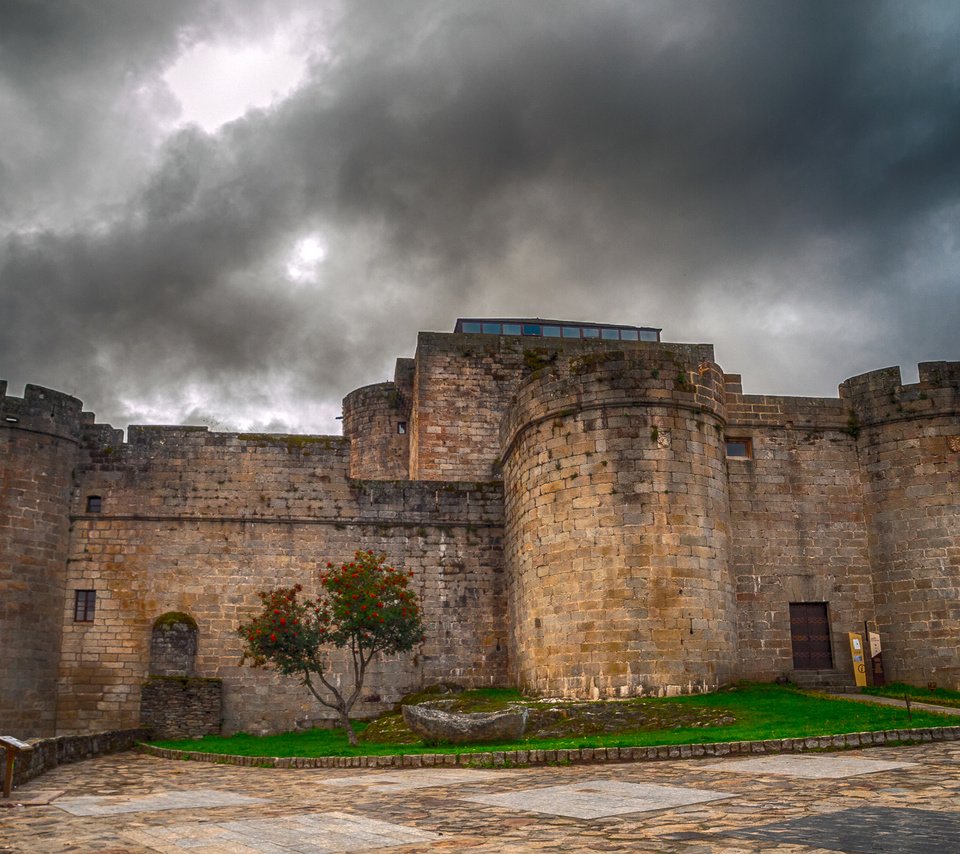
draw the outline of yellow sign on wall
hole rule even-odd
[[[866,657],[862,634],[852,632],[848,634],[855,678],[857,687],[863,687],[867,685]]]

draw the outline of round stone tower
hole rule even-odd
[[[715,689],[732,676],[736,657],[735,591],[728,564],[728,499],[723,438],[723,377],[708,345],[637,344],[617,350],[599,349],[562,357],[550,367],[533,373],[521,386],[501,431],[505,501],[505,556],[513,637],[512,675],[522,688],[544,695],[599,697],[693,693]]]
[[[851,404],[850,432],[857,436],[873,574],[877,624],[880,635],[886,679],[919,684],[933,683],[960,691],[960,467],[960,362],[932,362],[919,365],[919,383],[903,385],[898,367],[877,371],[853,378],[840,385],[840,395]]]
[[[68,547],[71,476],[77,461],[82,402],[63,394],[28,384],[23,399],[6,397],[6,382],[0,382],[0,590],[0,647],[4,656],[3,677],[0,681],[0,720],[8,734],[20,737],[39,737],[55,735],[58,674],[62,628],[66,607],[65,575]]]
[[[398,479],[407,478],[409,447],[407,406],[396,384],[391,381],[362,387],[353,391],[343,399],[343,435],[350,440],[350,477],[364,479]]]

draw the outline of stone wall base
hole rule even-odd
[[[142,685],[140,719],[142,726],[151,728],[154,739],[180,739],[220,734],[222,719],[222,680],[192,677],[152,676]]]
[[[22,753],[17,757],[14,771],[13,784],[15,788],[57,766],[90,758],[105,754],[127,750],[149,736],[149,730],[144,728],[122,730],[31,740],[33,750],[28,753]]]

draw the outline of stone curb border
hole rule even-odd
[[[138,751],[160,758],[254,767],[283,768],[410,768],[448,766],[471,767],[524,767],[561,764],[578,764],[667,760],[749,754],[771,754],[850,749],[876,746],[960,740],[960,726],[853,733],[817,737],[643,747],[533,750],[438,754],[405,754],[381,756],[319,757],[291,757],[237,756],[161,748],[142,743],[135,745]]]
[[[128,750],[141,743],[142,739],[150,737],[150,729],[142,727],[123,730],[106,731],[70,736],[58,736],[40,739],[28,739],[34,750],[17,759],[14,768],[13,783],[15,790],[29,781],[60,765],[84,760],[106,754]]]

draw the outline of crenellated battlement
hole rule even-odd
[[[867,426],[907,419],[930,417],[955,416],[960,414],[960,362],[939,361],[919,363],[919,382],[903,385],[900,367],[896,366],[873,371],[850,378],[839,386],[840,398],[851,405],[859,426]]]
[[[81,401],[67,394],[35,385],[26,385],[23,398],[11,397],[6,394],[7,381],[0,381],[0,426],[12,429],[28,430],[78,442],[85,419]]]
[[[618,347],[572,354],[566,353],[546,362],[521,382],[500,427],[501,446],[505,457],[523,429],[546,419],[588,410],[601,410],[612,407],[674,407],[688,411],[693,416],[711,415],[721,424],[725,421],[723,373],[713,360],[713,346],[704,344],[640,343],[627,348]]]

